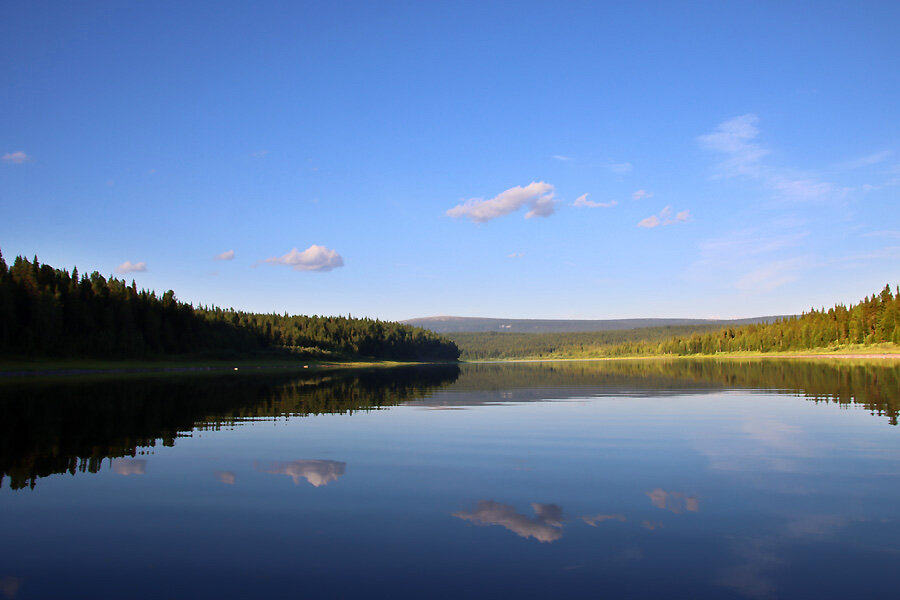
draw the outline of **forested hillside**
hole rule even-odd
[[[900,344],[900,291],[887,285],[881,292],[850,306],[838,305],[829,309],[813,309],[799,316],[777,319],[773,322],[724,327],[713,327],[698,325],[646,328],[607,332],[536,334],[496,333],[455,333],[448,336],[458,344],[465,359],[550,358],[573,358],[713,354],[725,352],[770,352],[801,351],[849,345],[868,345],[886,343]]]
[[[400,360],[455,360],[460,353],[454,343],[430,331],[392,322],[344,317],[295,316],[251,313],[219,308],[196,308],[177,300],[172,290],[160,295],[113,277],[108,279],[96,272],[85,275],[56,268],[19,256],[9,268],[0,253],[0,356],[104,357],[137,357],[194,354],[229,356],[264,352],[291,353],[306,357],[342,358],[365,357]]]

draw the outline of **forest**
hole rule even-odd
[[[251,313],[215,307],[194,307],[177,299],[171,290],[159,295],[114,277],[106,278],[96,271],[80,275],[75,267],[71,272],[19,256],[9,267],[0,253],[0,357],[77,357],[122,358],[174,356],[239,357],[262,354],[337,360],[353,358],[372,358],[390,360],[457,360],[460,351],[452,341],[425,329],[380,320],[325,316],[298,316]]]
[[[858,304],[847,306],[840,304],[828,309],[812,309],[798,316],[777,319],[772,322],[713,328],[701,325],[663,327],[584,333],[528,334],[515,333],[457,333],[447,335],[460,347],[463,359],[474,360],[520,358],[576,358],[675,355],[711,355],[734,352],[772,353],[834,348],[851,345],[900,344],[900,289],[886,285],[881,292],[866,297]]]

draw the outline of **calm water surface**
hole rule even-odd
[[[892,576],[900,557],[900,365],[848,365],[795,361],[719,362],[624,362],[454,366],[304,375],[241,374],[0,383],[0,598],[495,597],[640,597],[793,598],[894,597],[897,588]]]

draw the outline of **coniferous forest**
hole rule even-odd
[[[900,289],[886,285],[880,292],[867,297],[857,304],[848,306],[840,304],[828,309],[812,309],[808,312],[769,323],[761,323],[710,330],[708,326],[661,327],[602,332],[527,334],[517,333],[462,333],[448,335],[461,347],[462,359],[546,358],[573,358],[672,355],[710,355],[733,352],[798,352],[852,345],[869,346],[876,344],[891,344],[900,347]]]
[[[177,300],[172,290],[160,295],[114,277],[106,278],[95,271],[88,275],[57,268],[18,256],[10,267],[0,254],[0,355],[10,357],[61,357],[134,358],[179,355],[199,355],[219,357],[246,356],[262,353],[326,359],[371,358],[394,360],[456,360],[460,352],[453,342],[428,330],[386,321],[345,317],[296,316],[250,313],[214,307],[196,307]]]

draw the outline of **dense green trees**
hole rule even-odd
[[[780,319],[773,322],[718,328],[702,325],[644,328],[607,332],[531,334],[509,333],[456,333],[447,335],[461,348],[463,359],[546,358],[574,358],[630,356],[715,354],[725,352],[760,352],[799,351],[855,344],[866,345],[882,343],[900,344],[900,291],[887,285],[880,293],[867,297],[858,304],[849,306],[839,305],[829,309],[813,309],[799,316]]]
[[[343,317],[296,316],[248,313],[218,308],[196,308],[177,300],[171,290],[160,296],[113,277],[107,279],[96,272],[80,276],[75,268],[71,273],[19,256],[9,268],[0,254],[0,354],[8,356],[61,356],[134,357],[180,354],[244,355],[262,351],[290,352],[305,357],[349,358],[362,357],[402,360],[456,360],[460,352],[452,342],[427,330],[391,322]]]

